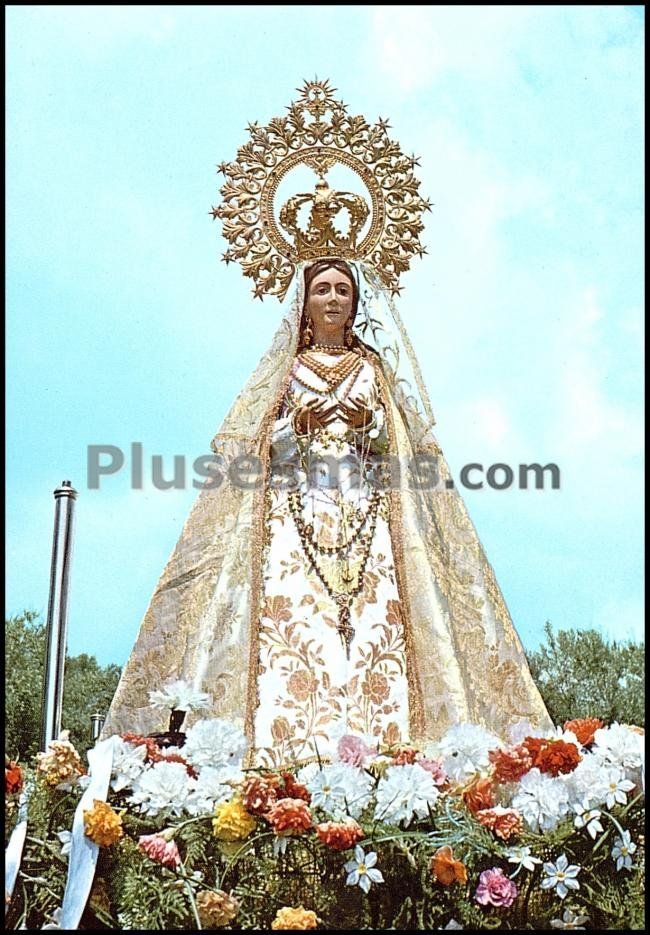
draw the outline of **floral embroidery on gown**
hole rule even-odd
[[[389,527],[388,498],[380,483],[382,456],[388,448],[385,414],[371,361],[362,358],[360,369],[346,378],[332,394],[325,383],[297,358],[274,432],[272,452],[275,470],[281,473],[284,465],[299,462],[297,491],[272,483],[267,497],[266,542],[262,563],[263,585],[259,635],[258,699],[254,731],[257,764],[263,767],[332,756],[341,737],[350,732],[371,741],[391,744],[407,738],[409,720],[404,631]],[[338,418],[324,432],[297,439],[290,418],[295,409],[315,400],[360,402],[375,414],[368,429],[352,431]],[[340,574],[347,575],[348,586],[359,592],[351,599],[349,652],[339,622],[337,603],[322,579],[340,585]],[[297,526],[296,513],[319,549],[346,546],[340,553],[326,553],[303,543]],[[330,455],[338,466],[338,479],[324,459]],[[326,353],[315,356],[326,362]]]

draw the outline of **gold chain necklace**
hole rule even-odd
[[[360,370],[363,362],[361,356],[353,351],[344,354],[333,366],[325,364],[304,352],[297,356],[300,363],[326,383],[330,392],[334,391],[342,382],[354,372]]]

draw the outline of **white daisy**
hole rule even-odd
[[[581,886],[575,878],[581,869],[579,865],[570,865],[565,854],[562,854],[557,860],[555,864],[549,862],[543,864],[543,871],[546,875],[541,882],[541,889],[554,889],[558,896],[563,900],[568,893],[569,889],[578,890]]]
[[[519,873],[522,867],[529,871],[534,871],[536,865],[541,864],[542,861],[538,858],[533,856],[529,846],[518,846],[509,848],[505,853],[509,863],[517,864],[513,877]]]
[[[154,816],[160,811],[167,808],[171,809],[172,813],[177,815],[181,814],[190,793],[197,781],[190,778],[184,765],[179,763],[161,761],[143,772],[135,781],[129,802],[139,806],[142,813]]]
[[[594,841],[598,834],[603,832],[603,827],[600,820],[601,816],[601,812],[596,809],[585,810],[580,804],[573,807],[576,813],[576,817],[574,821],[574,826],[579,829],[586,827],[587,831]]]
[[[429,807],[434,805],[440,794],[430,773],[417,764],[404,764],[388,768],[378,784],[376,795],[375,819],[390,823],[397,823],[401,821],[410,822],[414,815],[422,819],[429,814]]]
[[[619,768],[615,768],[604,771],[604,779],[607,787],[606,798],[606,805],[609,810],[617,804],[627,805],[627,793],[634,789],[634,783],[624,777],[624,773]]]
[[[631,855],[636,851],[636,844],[632,843],[630,832],[624,831],[622,837],[617,837],[614,842],[614,847],[612,848],[611,855],[616,862],[616,869],[619,871],[624,868],[630,870],[632,866],[632,859]]]
[[[555,919],[551,920],[550,925],[553,928],[567,930],[584,930],[584,924],[590,917],[576,914],[569,909],[566,909],[563,914],[562,919]]]
[[[200,719],[187,732],[185,744],[183,748],[183,755],[190,764],[200,769],[206,766],[217,767],[227,765],[239,766],[246,751],[248,743],[244,734],[239,727],[223,719]]]
[[[348,875],[346,881],[346,885],[358,885],[367,894],[372,883],[378,883],[385,882],[382,873],[375,866],[377,860],[377,856],[375,852],[370,852],[366,854],[361,846],[357,845],[355,848],[355,858],[350,860],[343,866]]]

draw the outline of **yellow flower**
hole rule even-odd
[[[299,930],[316,929],[318,924],[318,918],[313,910],[306,910],[301,906],[296,908],[288,907],[284,907],[277,911],[276,916],[270,927],[274,930]]]
[[[118,842],[123,835],[121,815],[115,812],[108,803],[95,799],[91,810],[84,810],[84,819],[85,835],[98,846],[108,847]]]
[[[212,821],[215,836],[223,840],[231,842],[246,839],[256,827],[256,821],[245,808],[240,798],[236,797],[230,801],[218,804],[215,809],[215,816]]]

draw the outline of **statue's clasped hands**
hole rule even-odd
[[[294,418],[294,427],[297,434],[302,435],[310,434],[320,429],[326,429],[329,424],[338,419],[342,419],[352,429],[359,429],[367,427],[373,422],[374,412],[358,402],[347,401],[349,403],[338,402],[330,405],[327,401],[312,401],[301,407],[296,412]]]

